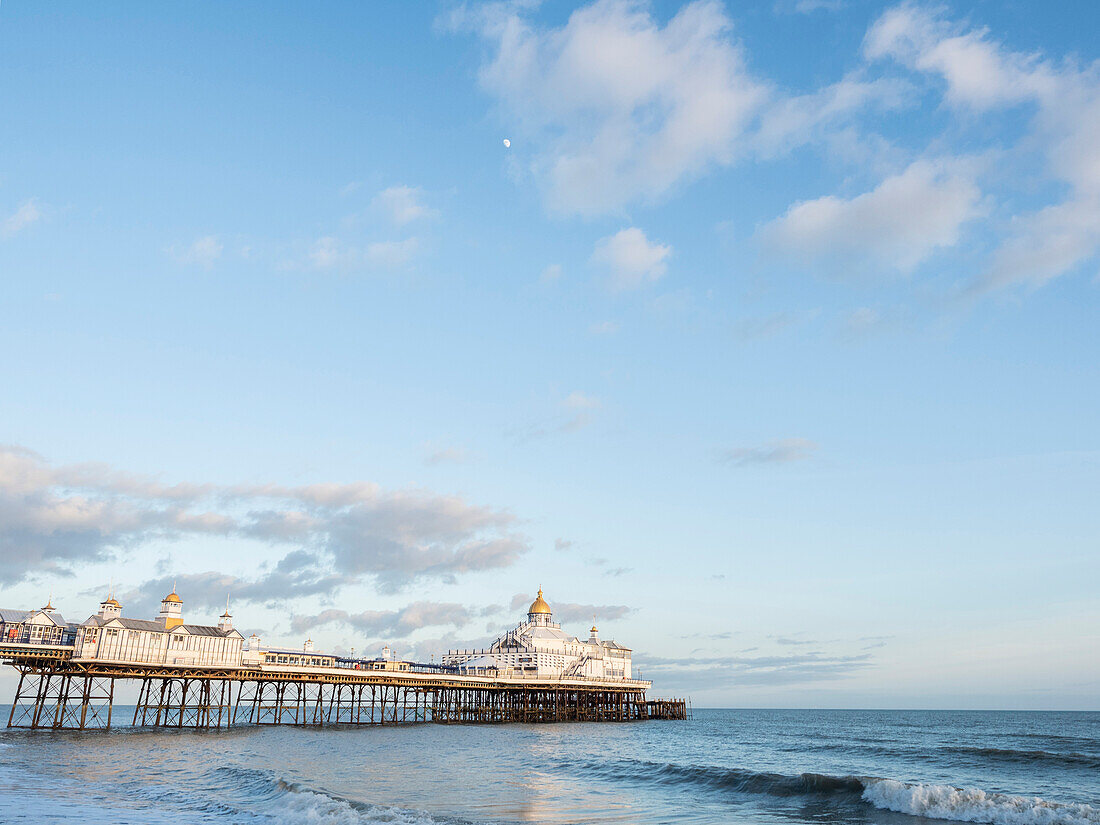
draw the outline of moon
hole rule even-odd
[[[503,140],[503,144],[505,148],[510,148],[511,144],[510,140],[506,138],[506,139]]]

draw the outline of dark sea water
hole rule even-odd
[[[301,729],[285,727],[202,732],[119,729],[106,734],[0,730],[0,823],[175,823],[340,823],[741,823],[897,825],[959,821],[1005,825],[1100,825],[1100,713],[696,710],[694,720],[679,722],[480,726],[468,725]]]

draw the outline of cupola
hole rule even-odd
[[[121,605],[113,596],[110,592],[108,596],[100,605],[99,618],[106,620],[117,618],[121,613]]]
[[[183,624],[182,615],[182,600],[176,592],[175,583],[172,592],[162,599],[158,621],[168,630]]]
[[[549,605],[543,597],[543,592],[540,586],[536,599],[532,603],[528,612],[528,619],[531,623],[540,624],[550,624],[552,617],[552,613]]]

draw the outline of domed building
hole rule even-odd
[[[584,640],[563,631],[560,624],[553,621],[552,611],[540,588],[527,613],[527,620],[495,640],[488,648],[481,650],[453,650],[443,655],[442,664],[455,667],[461,672],[471,674],[477,673],[550,678],[631,679],[631,650],[613,641],[600,641],[596,626],[591,627],[589,639]]]

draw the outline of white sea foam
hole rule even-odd
[[[385,825],[438,825],[438,821],[425,812],[382,806],[369,806],[357,807],[342,799],[303,789],[293,790],[278,801],[279,809],[276,820],[281,825],[372,825],[385,823]]]
[[[866,781],[863,799],[878,808],[929,818],[999,825],[1100,825],[1100,809],[1081,803],[1055,803],[1036,797],[1024,797],[932,784],[908,784],[888,779]]]

